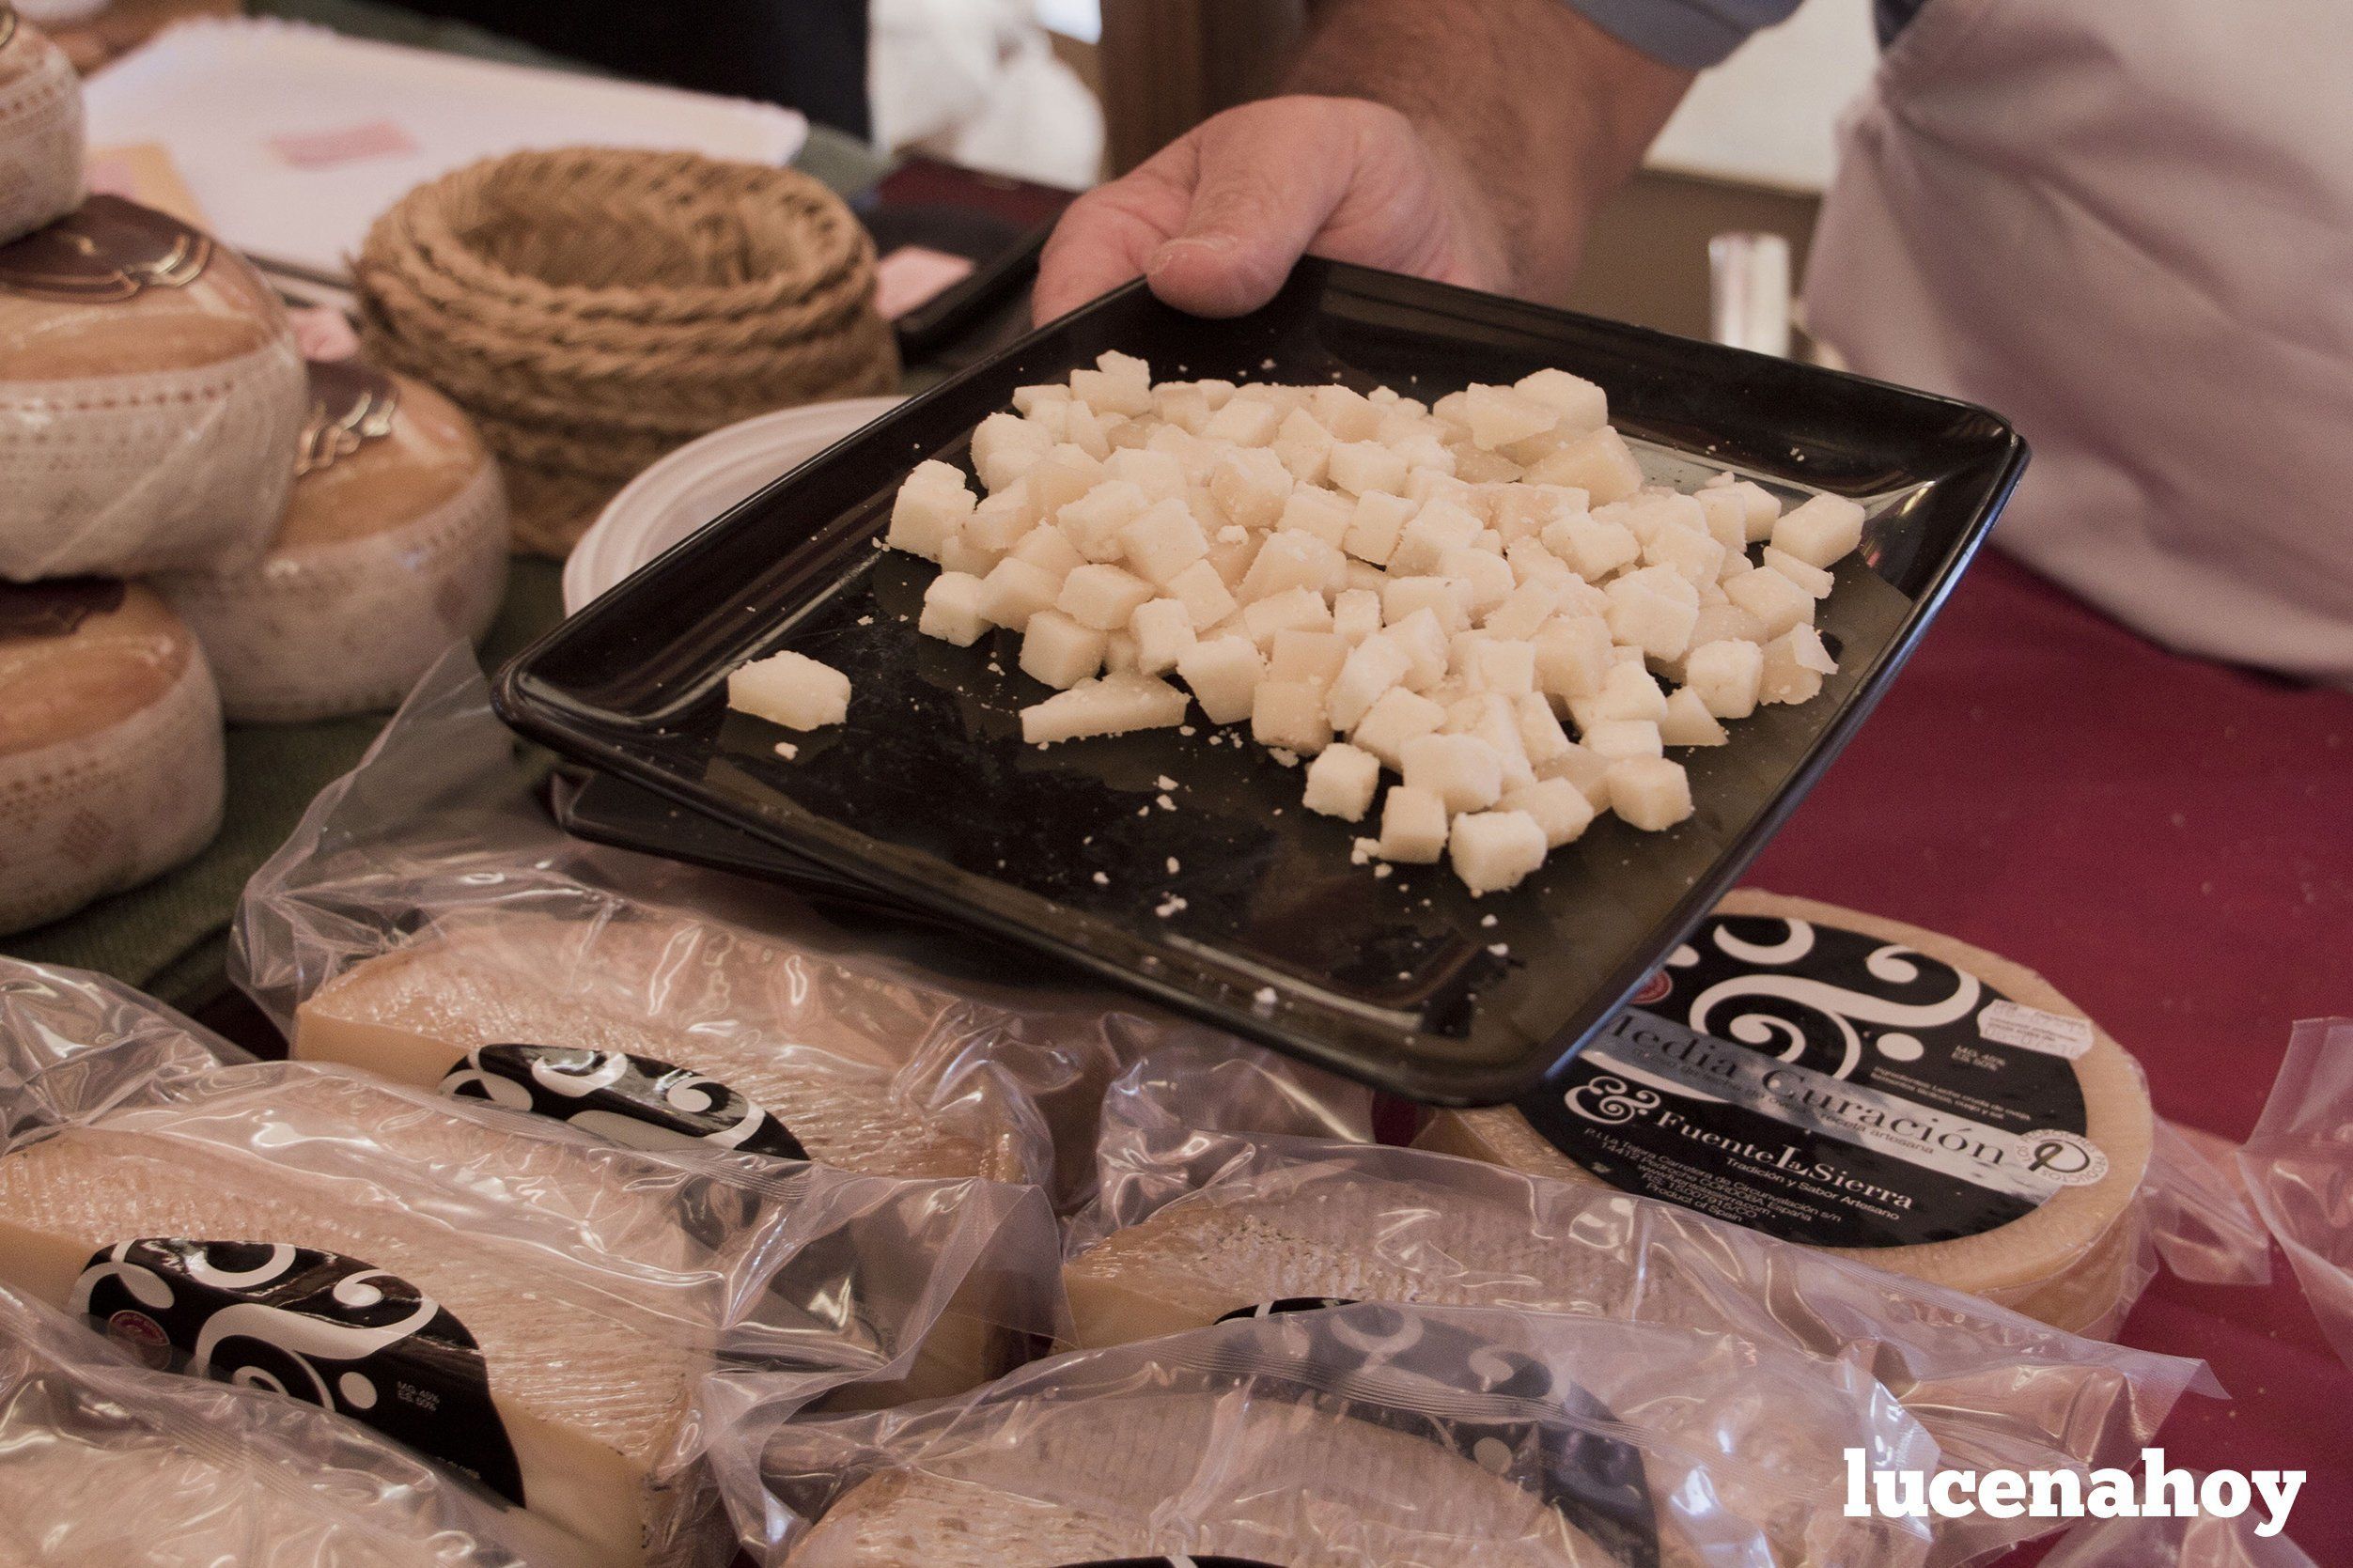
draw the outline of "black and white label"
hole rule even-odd
[[[1427,1439],[1535,1495],[1628,1568],[1657,1568],[1660,1560],[1655,1513],[1639,1448],[1590,1429],[1619,1424],[1613,1412],[1580,1387],[1560,1385],[1543,1363],[1410,1310],[1332,1297],[1286,1297],[1226,1312],[1218,1323],[1323,1312],[1328,1308],[1352,1308],[1348,1312],[1298,1317],[1290,1326],[1312,1339],[1301,1359],[1329,1371],[1331,1384],[1344,1388],[1347,1374],[1373,1371],[1401,1372],[1432,1384],[1433,1391],[1477,1390],[1525,1400],[1574,1420],[1481,1421],[1445,1417],[1387,1404],[1348,1400],[1346,1412],[1355,1419]]]
[[[503,1107],[547,1116],[626,1146],[655,1150],[686,1146],[733,1150],[794,1160],[808,1160],[808,1153],[779,1118],[721,1081],[653,1059],[615,1051],[523,1044],[494,1044],[476,1048],[441,1081],[441,1090],[454,1096],[484,1099]]]
[[[93,1255],[77,1281],[69,1305],[158,1367],[178,1364],[193,1374],[275,1391],[351,1417],[417,1452],[469,1473],[491,1490],[520,1505],[525,1501],[519,1464],[491,1397],[483,1352],[462,1323],[404,1279],[336,1253],[279,1244],[147,1238],[118,1243]]]
[[[2100,1181],[2109,1162],[2088,1137],[2082,1093],[2063,1043],[2074,1019],[2013,1003],[1974,976],[1924,954],[1853,931],[1791,918],[1711,916],[1585,1052],[1519,1105],[1529,1121],[1564,1153],[1610,1184],[1801,1243],[1862,1248],[1923,1244],[1979,1234],[2023,1218],[2065,1188]],[[2033,1026],[2034,1042],[2005,1039]]]

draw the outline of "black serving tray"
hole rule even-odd
[[[895,411],[760,491],[534,644],[501,672],[498,706],[515,726],[577,760],[640,784],[882,897],[963,923],[1307,1060],[1430,1104],[1493,1104],[1529,1087],[1595,1033],[1735,878],[1867,714],[1990,526],[2027,459],[2016,432],[1986,410],[1818,368],[1363,269],[1308,261],[1266,309],[1222,322],[1180,315],[1135,285],[1092,303]],[[1352,864],[1354,828],[1301,807],[1301,775],[1252,744],[1214,744],[1206,725],[1034,749],[1020,742],[1017,709],[1049,693],[1019,672],[1009,633],[961,650],[913,630],[930,564],[876,547],[897,482],[921,458],[964,463],[969,431],[1023,383],[1058,379],[1110,348],[1149,358],[1156,375],[1390,385],[1422,398],[1558,365],[1598,381],[1653,477],[1685,486],[1726,467],[1790,496],[1821,489],[1855,497],[1869,512],[1862,555],[1843,564],[1816,618],[1842,661],[1815,701],[1737,722],[1732,745],[1688,753],[1698,813],[1671,832],[1645,835],[1608,817],[1511,893],[1473,899],[1445,868]],[[799,737],[724,706],[726,672],[785,647],[828,661],[854,681],[847,723]]]

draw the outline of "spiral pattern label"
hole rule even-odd
[[[69,1305],[154,1365],[176,1364],[192,1374],[273,1390],[349,1417],[421,1453],[463,1471],[518,1506],[525,1502],[519,1463],[489,1391],[486,1360],[473,1334],[448,1311],[404,1279],[337,1253],[274,1243],[144,1238],[116,1244],[94,1254],[78,1278]]]
[[[1598,1040],[1519,1106],[1524,1116],[1561,1152],[1610,1185],[1805,1244],[1862,1248],[1919,1245],[1985,1233],[2025,1217],[2067,1187],[2093,1185],[2107,1173],[2107,1157],[2086,1135],[2086,1108],[2070,1055],[2042,1039],[2019,1044],[2014,1019],[2029,1012],[1973,975],[1929,955],[1855,931],[1798,919],[1721,914],[1708,919]]]
[[[733,1150],[800,1161],[810,1158],[804,1147],[778,1117],[720,1080],[647,1057],[579,1048],[505,1043],[475,1048],[439,1085],[443,1093],[551,1117],[626,1146],[654,1150],[688,1146]]]

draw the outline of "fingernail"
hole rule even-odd
[[[1147,264],[1146,272],[1155,272],[1175,257],[1179,246],[1222,255],[1233,251],[1239,242],[1235,236],[1222,233],[1181,236],[1165,242],[1153,255]]]

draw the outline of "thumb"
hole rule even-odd
[[[1155,294],[1171,305],[1200,316],[1223,317],[1246,313],[1270,300],[1345,195],[1349,163],[1348,139],[1330,137],[1308,107],[1278,101],[1233,110],[1204,124],[1193,136],[1193,197],[1181,232],[1161,244],[1145,260],[1145,272]]]

